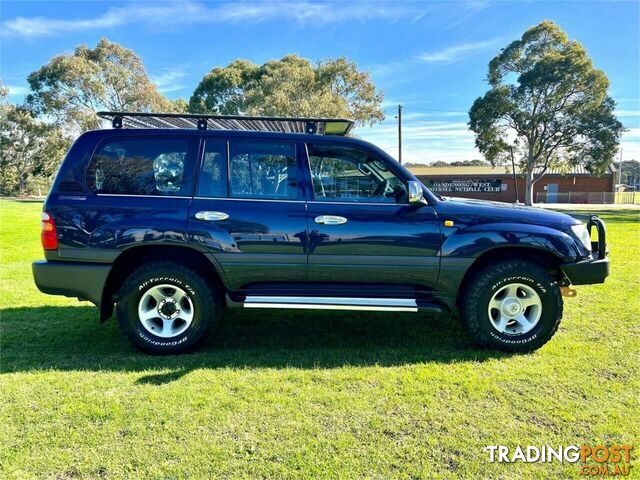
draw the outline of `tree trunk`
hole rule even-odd
[[[17,178],[18,182],[18,195],[23,195],[23,194],[26,189],[27,177],[27,173],[22,167],[22,163],[19,163],[16,167]]]
[[[528,168],[525,175],[525,205],[529,206],[533,206],[533,187],[534,183],[533,178],[533,170],[530,168]]]
[[[18,193],[19,195],[23,195],[25,193],[26,189],[26,174],[25,176],[22,172],[18,172]]]

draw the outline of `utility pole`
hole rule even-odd
[[[403,106],[399,104],[398,107],[398,112],[397,116],[398,122],[398,160],[401,165],[402,163],[402,112]]]
[[[516,173],[515,163],[513,151],[513,147],[510,147],[511,158],[512,166],[512,170],[513,178],[515,189],[516,203],[519,203],[518,181]]]
[[[619,179],[618,184],[621,186],[618,188],[621,188],[622,182],[622,147],[620,148],[619,163]],[[616,189],[614,184],[614,193]]]

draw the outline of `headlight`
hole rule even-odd
[[[587,250],[591,251],[591,239],[590,234],[586,225],[584,224],[578,224],[580,225],[575,225],[571,227],[572,230],[575,235],[587,249]]]

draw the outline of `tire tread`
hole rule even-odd
[[[563,314],[563,303],[560,290],[544,268],[538,264],[530,261],[518,259],[511,259],[488,265],[474,273],[463,292],[461,304],[461,320],[465,329],[475,342],[481,346],[489,348],[496,348],[512,352],[529,353],[539,348],[549,341],[558,330]],[[552,288],[548,291],[554,296],[553,300],[556,305],[557,313],[551,330],[543,336],[539,336],[529,344],[505,344],[499,343],[489,335],[484,332],[480,326],[481,319],[477,313],[477,307],[480,303],[482,294],[494,283],[496,278],[517,274],[524,273],[546,280]]]
[[[163,355],[181,353],[195,348],[210,336],[216,328],[220,321],[221,300],[212,282],[208,281],[197,271],[176,262],[167,260],[150,262],[133,271],[126,279],[118,292],[117,313],[118,323],[130,343],[135,347],[149,354]],[[194,339],[175,346],[159,348],[142,341],[129,324],[127,316],[127,297],[133,293],[142,280],[151,276],[163,275],[158,273],[163,271],[175,276],[193,278],[203,307],[203,326]]]

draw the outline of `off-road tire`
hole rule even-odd
[[[156,261],[143,266],[132,272],[125,281],[119,292],[116,310],[118,322],[123,332],[135,347],[150,354],[165,355],[181,353],[195,348],[211,335],[219,323],[222,301],[221,293],[198,272],[172,261]],[[175,285],[185,291],[193,304],[193,320],[184,332],[173,338],[164,338],[156,336],[143,327],[138,315],[138,305],[143,294],[154,286],[161,284]]]
[[[538,349],[551,339],[559,327],[563,312],[563,303],[559,286],[544,268],[533,262],[518,259],[501,261],[484,266],[471,277],[462,293],[460,303],[461,320],[464,327],[476,344],[489,348],[512,352],[525,353]],[[541,316],[536,325],[528,332],[517,335],[510,335],[500,332],[492,325],[488,313],[489,301],[498,290],[509,283],[519,283],[529,286],[535,290],[542,302]]]

